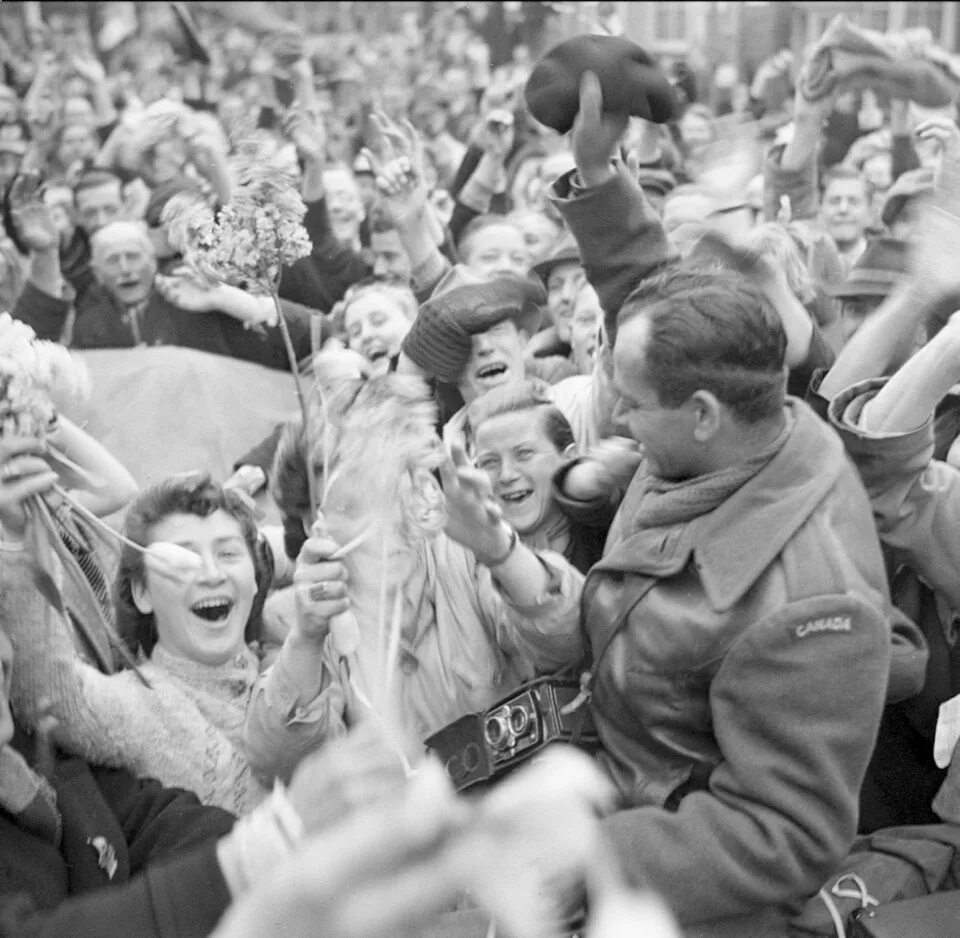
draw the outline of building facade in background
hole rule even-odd
[[[942,2],[919,2],[915,0],[889,0],[885,2],[833,2],[821,0],[794,0],[790,2],[752,2],[740,0],[712,0],[708,2],[674,2],[668,0],[637,3],[623,2],[618,5],[625,34],[649,50],[666,57],[687,60],[697,71],[710,73],[718,64],[729,63],[737,66],[741,76],[748,81],[761,61],[781,48],[790,47],[799,59],[807,45],[816,41],[836,15],[842,14],[861,26],[883,31],[927,27],[936,41],[951,51],[960,51],[960,3],[950,0]]]

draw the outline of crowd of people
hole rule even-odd
[[[680,63],[661,63],[625,37],[611,7],[562,43],[540,47],[546,27],[504,20],[506,4],[446,4],[390,35],[306,36],[171,4],[165,29],[33,17],[0,43],[0,188],[4,195],[0,260],[0,496],[0,935],[302,936],[640,934],[651,937],[834,934],[800,929],[862,834],[960,825],[960,643],[960,405],[960,75],[927,37],[883,37],[838,20],[799,61],[783,49],[745,82],[704,83]],[[8,335],[89,351],[167,346],[290,376],[290,417],[218,478],[219,467],[190,465],[146,486],[55,400],[45,426],[18,422]],[[195,262],[206,221],[239,216],[251,179],[270,182],[230,255],[262,260],[272,231],[292,231],[267,286]]]

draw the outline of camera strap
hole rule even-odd
[[[576,697],[561,709],[561,714],[568,715],[578,710],[591,699],[592,693],[599,667],[615,639],[627,626],[630,615],[638,604],[642,601],[658,581],[658,577],[642,576],[642,581],[637,587],[624,611],[615,620],[606,635],[602,637],[598,652],[594,655],[588,637],[588,647],[592,651],[588,656],[586,669],[582,672],[579,680],[580,690]],[[584,588],[584,600],[581,606],[581,622],[586,633],[586,582]]]

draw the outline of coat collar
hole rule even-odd
[[[790,397],[786,405],[795,422],[782,449],[771,462],[716,510],[687,524],[640,530],[614,546],[598,567],[609,572],[639,572],[660,577],[676,575],[694,558],[709,605],[718,611],[729,609],[744,595],[823,500],[846,465],[842,443],[804,402]]]

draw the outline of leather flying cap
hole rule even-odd
[[[535,67],[526,84],[525,95],[529,111],[539,122],[561,133],[567,133],[572,127],[579,108],[579,92],[582,76],[587,71],[595,72],[601,85],[604,110],[610,113],[627,113],[655,123],[665,123],[675,116],[677,105],[675,92],[669,80],[651,55],[634,43],[622,37],[583,35],[568,40],[553,48]]]
[[[442,381],[453,384],[459,381],[472,353],[472,336],[480,334],[509,319],[530,336],[536,332],[541,322],[540,306],[547,301],[541,284],[531,278],[501,277],[491,281],[466,284],[432,297],[421,305],[417,318],[403,341],[402,350],[421,369]]]

